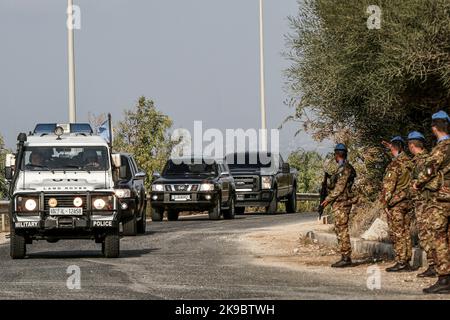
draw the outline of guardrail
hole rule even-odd
[[[320,199],[320,194],[316,193],[297,193],[297,200],[300,201],[319,201]]]
[[[7,225],[6,221],[8,213],[8,211],[9,201],[0,201],[0,215],[1,221],[0,230],[1,232],[5,232],[7,229]]]

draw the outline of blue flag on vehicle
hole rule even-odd
[[[111,138],[109,126],[109,120],[106,120],[98,129],[98,134],[109,143],[111,142],[110,139]]]

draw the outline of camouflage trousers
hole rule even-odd
[[[396,262],[403,263],[407,263],[411,260],[412,254],[412,244],[410,227],[411,225],[410,205],[407,201],[403,201],[393,207],[389,208],[387,217],[390,236],[393,243],[395,254],[395,258]]]
[[[426,210],[427,206],[427,202],[418,200],[415,203],[415,213],[417,224],[418,230],[418,234],[421,248],[426,252],[428,265],[432,266],[436,264],[436,252],[434,246],[433,233],[431,227],[431,220]]]
[[[343,256],[350,257],[352,252],[348,223],[349,221],[349,217],[351,210],[352,206],[347,204],[342,204],[337,202],[333,204],[332,212],[335,226],[335,230],[337,237],[339,249]]]
[[[433,235],[433,242],[436,253],[436,270],[440,276],[445,276],[450,275],[450,261],[449,240],[450,234],[449,227],[450,203],[441,203],[433,201],[430,201],[427,206],[426,210],[426,214],[429,215],[430,221],[430,225]]]

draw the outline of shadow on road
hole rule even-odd
[[[84,251],[49,251],[32,253],[27,255],[27,259],[65,259],[96,258],[100,258],[105,259],[100,250],[88,250]],[[158,249],[138,249],[134,250],[121,250],[119,259],[122,258],[128,258],[139,257],[160,250]]]

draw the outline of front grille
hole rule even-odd
[[[257,177],[251,176],[236,176],[234,177],[236,189],[239,191],[241,189],[249,190],[253,191],[257,191],[259,190],[258,179]]]
[[[73,202],[76,197],[80,197],[83,201],[83,205],[82,206],[83,210],[87,210],[87,196],[85,195],[45,195],[44,198],[44,211],[48,211],[50,207],[48,203],[49,199],[53,198],[57,200],[57,206],[55,207],[66,208],[71,208],[75,207],[73,203]]]
[[[193,192],[198,191],[198,185],[190,184],[174,184],[172,185],[167,185],[165,186],[165,190],[171,192]]]

